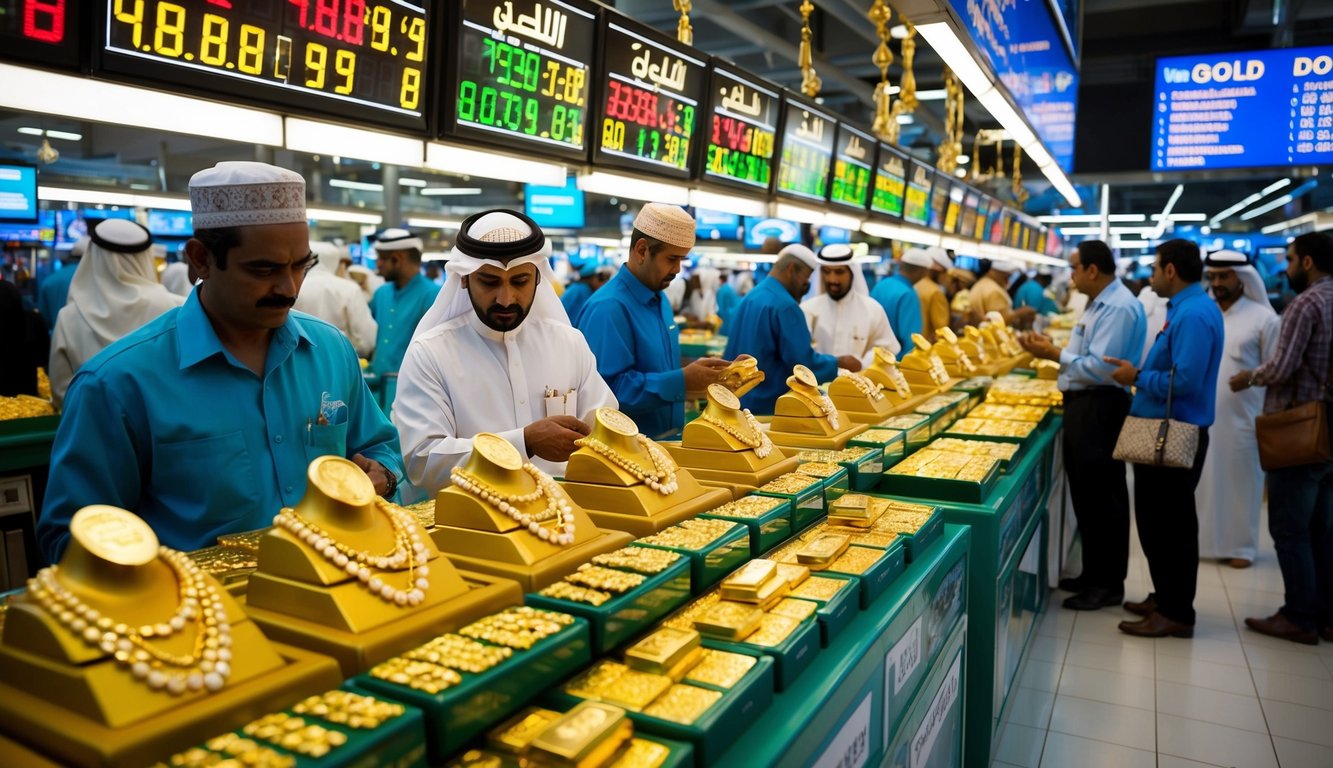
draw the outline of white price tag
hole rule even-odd
[[[911,768],[923,768],[928,764],[952,705],[958,698],[960,692],[962,655],[961,651],[955,658],[950,670],[936,692],[929,708],[911,743]]]
[[[866,694],[861,702],[841,727],[831,742],[814,764],[814,768],[859,768],[867,763],[869,755],[869,731],[873,691]]]
[[[922,656],[922,620],[919,616],[905,634],[895,644],[886,657],[886,674],[893,676],[890,684],[894,695],[898,694],[920,664]]]

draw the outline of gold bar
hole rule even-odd
[[[728,586],[738,589],[747,589],[750,593],[776,575],[776,563],[770,560],[762,559],[755,559],[748,562],[742,567],[726,577],[721,584],[724,588]]]
[[[848,536],[836,534],[822,534],[808,543],[796,553],[798,562],[811,567],[815,570],[824,570],[834,560],[844,552],[851,542]]]
[[[576,706],[546,729],[531,742],[529,757],[534,763],[594,767],[602,764],[632,736],[633,728],[623,709],[602,703],[585,701]]]
[[[722,693],[686,684],[672,685],[668,692],[660,699],[644,710],[643,714],[687,725],[692,724],[700,717],[715,703],[722,698]]]
[[[694,626],[698,631],[724,639],[736,641],[743,639],[757,628],[764,612],[756,606],[725,600],[721,600],[695,619]]]
[[[657,674],[666,674],[689,656],[692,651],[700,647],[701,639],[698,631],[662,627],[625,650],[625,662],[632,669]]]
[[[761,610],[767,611],[790,593],[791,589],[790,583],[785,579],[777,577],[764,584],[756,594],[754,600],[759,606]]]
[[[826,602],[834,598],[838,592],[852,583],[846,580],[813,576],[792,593],[792,597],[822,601]]]
[[[794,589],[806,580],[810,575],[810,570],[807,566],[784,563],[779,563],[777,567],[779,577],[786,580],[790,587]]]
[[[738,683],[757,663],[757,659],[752,656],[709,649],[704,649],[701,660],[686,676],[686,680],[700,682],[722,688],[729,689]]]
[[[796,598],[785,598],[767,612],[768,613],[795,619],[799,621],[804,620],[815,614],[818,608],[818,604],[812,601]]]
[[[604,689],[602,696],[605,702],[637,711],[641,710],[663,693],[674,683],[669,676],[631,670],[627,670]]]
[[[789,617],[772,614],[765,614],[762,619],[759,628],[743,641],[749,644],[770,647],[779,645],[783,642],[800,626],[801,622]]]
[[[663,765],[670,756],[670,751],[664,744],[639,738],[632,738],[626,746],[614,756],[606,768],[658,768]]]
[[[859,575],[864,573],[875,565],[886,554],[881,550],[854,546],[847,549],[845,553],[831,563],[830,569],[839,572]]]
[[[485,739],[488,747],[495,750],[513,754],[522,754],[536,738],[552,724],[562,717],[561,713],[537,707],[528,707],[486,733]]]

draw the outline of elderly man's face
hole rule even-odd
[[[820,274],[825,290],[831,299],[838,301],[842,300],[850,291],[853,283],[853,274],[850,267],[843,266],[820,266]]]
[[[536,264],[523,264],[505,271],[493,265],[484,265],[475,272],[462,278],[464,286],[468,292],[475,311],[484,324],[495,331],[503,332],[512,331],[520,326],[530,310],[535,298],[539,279]]]

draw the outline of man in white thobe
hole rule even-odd
[[[848,355],[860,359],[864,367],[873,363],[874,347],[884,347],[896,355],[902,349],[882,305],[870,297],[864,275],[854,262],[852,249],[847,244],[832,244],[824,247],[816,257],[820,267],[814,274],[810,296],[800,303],[817,352],[838,357]]]
[[[616,397],[598,373],[594,357],[582,333],[572,327],[552,287],[556,278],[549,265],[551,245],[535,222],[520,214],[502,209],[478,213],[463,222],[447,270],[451,275],[416,329],[401,367],[392,420],[399,430],[407,475],[413,484],[432,494],[450,484],[450,470],[464,461],[472,449],[473,436],[487,431],[505,438],[544,472],[560,476],[577,439],[589,433],[589,420],[596,407],[617,407]]]
[[[1255,431],[1255,419],[1263,410],[1265,387],[1253,387],[1241,392],[1231,392],[1228,381],[1239,372],[1253,370],[1275,355],[1281,320],[1271,307],[1261,276],[1242,253],[1224,250],[1214,253],[1205,260],[1206,276],[1213,296],[1224,314],[1224,351],[1218,377],[1216,401],[1216,419],[1210,430],[1210,446],[1196,491],[1196,506],[1199,516],[1200,556],[1220,559],[1239,569],[1251,565],[1257,554],[1264,475],[1260,467]]]
[[[368,359],[374,351],[378,327],[360,288],[353,280],[337,276],[343,249],[332,243],[311,241],[310,249],[318,258],[317,265],[307,274],[293,309],[315,316],[335,326],[348,338],[359,357]]]

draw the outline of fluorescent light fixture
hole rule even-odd
[[[364,213],[353,211],[318,208],[307,208],[307,218],[318,221],[327,221],[362,224],[379,225],[382,220],[382,215],[377,213]]]
[[[1147,220],[1146,214],[1112,214],[1108,216],[1108,221],[1113,222],[1133,223],[1134,222],[1143,222]]]
[[[1240,217],[1242,221],[1248,221],[1275,209],[1292,202],[1294,198],[1291,194],[1287,194],[1273,200],[1263,205],[1253,209],[1241,215]]]
[[[1139,249],[1146,249],[1152,247],[1152,242],[1145,240],[1134,240],[1120,239],[1116,241],[1116,246],[1120,248]]]
[[[1081,206],[1081,198],[1064,173],[1055,163],[1042,170],[1052,185],[1064,198],[1071,206],[1076,207]]]
[[[937,22],[917,26],[917,30],[920,35],[941,58],[965,87],[975,95],[992,88],[992,82],[983,68],[955,33],[947,22]]]
[[[428,187],[420,190],[420,194],[424,196],[470,196],[482,194],[483,189],[475,187]]]
[[[1284,188],[1292,183],[1292,179],[1289,178],[1283,179],[1276,182],[1263,189],[1260,194],[1265,196],[1280,189]]]
[[[628,247],[628,239],[597,237],[591,237],[579,236],[577,239],[580,244],[588,244],[608,248],[613,248]]]
[[[1110,227],[1108,231],[1112,234],[1135,234],[1144,236],[1148,236],[1155,231],[1156,227],[1146,226],[1139,227],[1127,226]]]
[[[901,125],[913,124],[915,121],[914,115],[909,113],[897,115],[895,119]]]
[[[400,186],[423,188],[428,186],[429,182],[423,179],[400,177],[399,182]]]
[[[954,175],[959,178],[966,178],[967,174],[966,169],[962,168],[955,168]]]
[[[1148,237],[1154,240],[1160,239],[1164,235],[1166,227],[1169,221],[1169,217],[1175,205],[1183,193],[1184,188],[1184,184],[1178,184],[1174,189],[1166,204],[1161,212],[1156,218],[1158,222],[1157,226]]]
[[[1010,139],[1025,147],[1036,141],[1036,136],[999,89],[992,87],[974,96],[1009,134]]]
[[[0,91],[0,106],[17,111],[56,116],[191,135],[211,137],[246,143],[281,146],[283,142],[282,117],[273,113],[135,87],[0,63],[0,81],[6,84]]]
[[[169,210],[190,211],[189,198],[134,194],[118,192],[41,186],[38,190],[38,197],[43,200],[54,202],[70,202],[94,205],[153,208]]]
[[[763,216],[767,215],[768,205],[766,201],[730,194],[724,194],[702,189],[692,189],[689,196],[689,206],[745,216]]]
[[[289,149],[313,154],[336,155],[370,161],[413,167],[421,165],[423,157],[423,142],[417,139],[374,131],[291,117],[285,118],[286,138],[285,146]]]
[[[1181,222],[1206,221],[1208,216],[1202,213],[1172,213],[1164,218],[1172,222]],[[1153,214],[1151,218],[1155,221],[1159,221],[1163,219],[1162,214]]]
[[[973,250],[977,244],[963,239],[951,236],[942,236],[939,244],[942,248],[955,251],[955,253],[969,251]]]
[[[579,190],[608,196],[648,202],[671,204],[684,206],[689,204],[690,190],[682,185],[657,181],[650,181],[643,178],[601,171],[595,171],[575,177]]]
[[[821,209],[783,202],[774,202],[773,207],[773,217],[816,225],[824,223],[826,213]]]
[[[948,97],[945,89],[927,89],[925,90],[920,90],[916,92],[916,97],[918,101],[927,101],[944,100]]]
[[[1094,214],[1059,214],[1057,215],[1047,215],[1037,217],[1040,222],[1044,223],[1061,225],[1067,223],[1094,223],[1102,221],[1100,215]]]
[[[1059,226],[1060,233],[1067,236],[1081,236],[1098,235],[1102,232],[1100,227],[1073,227]]]
[[[548,186],[564,186],[568,170],[565,165],[519,158],[490,151],[483,151],[431,141],[426,147],[426,165],[431,168],[461,175]]]
[[[340,188],[362,191],[383,192],[383,184],[362,182],[344,179],[336,178],[329,181],[330,186]]]
[[[941,238],[939,233],[928,230],[874,221],[867,221],[860,226],[863,233],[874,237],[895,240],[928,246],[939,245]]]
[[[956,158],[957,162],[961,165],[969,163],[971,159],[969,155],[965,154],[961,154]]]
[[[78,141],[82,139],[82,134],[55,130],[44,130],[40,128],[30,127],[25,126],[17,128],[17,132],[27,135],[40,136],[51,138],[73,141]]]
[[[1033,162],[1037,165],[1039,169],[1043,169],[1054,164],[1054,159],[1039,141],[1035,141],[1023,147],[1024,151]]]
[[[462,223],[461,219],[410,218],[409,218],[407,218],[405,224],[410,227],[433,228],[455,230],[459,229]]]
[[[830,212],[824,215],[822,225],[854,231],[859,230],[862,223],[863,219],[845,214],[834,212]]]

